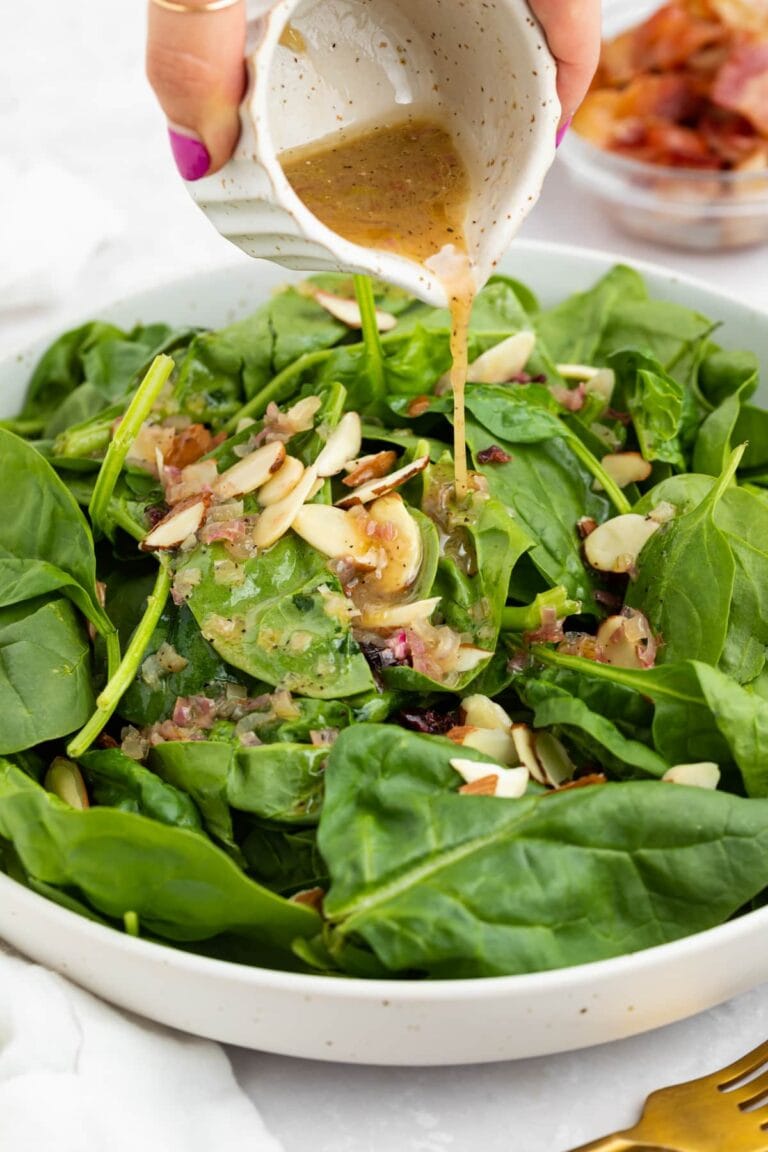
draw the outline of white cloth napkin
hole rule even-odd
[[[281,1152],[281,1147],[267,1132],[254,1106],[240,1090],[224,1052],[218,1045],[176,1033],[116,1010],[55,974],[2,951],[0,945],[0,1148],[5,1152],[40,1152],[45,1148],[61,1152],[234,1152]]]
[[[59,301],[74,287],[97,248],[123,230],[122,216],[99,192],[78,176],[57,164],[44,160],[27,161],[0,156],[0,310],[45,306]]]

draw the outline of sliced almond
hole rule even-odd
[[[613,518],[598,526],[584,541],[584,552],[589,565],[599,571],[621,573],[630,572],[635,566],[643,547],[660,526],[657,522],[635,513],[628,513]]]
[[[487,350],[468,367],[467,381],[472,383],[495,384],[504,383],[523,372],[534,350],[536,342],[536,335],[531,330],[522,330],[509,337]]]
[[[336,502],[337,506],[343,508],[351,507],[356,504],[366,504],[389,494],[424,470],[429,465],[429,456],[422,456],[397,470],[383,477],[374,479],[362,485],[353,491],[345,495]]]
[[[314,293],[314,299],[328,312],[337,319],[351,328],[362,329],[362,317],[356,300],[352,298],[343,298],[327,292],[320,290]],[[375,314],[378,332],[386,332],[392,330],[397,324],[397,318],[390,313],[376,309]]]
[[[267,507],[283,499],[294,489],[301,479],[305,470],[304,466],[301,461],[294,457],[287,455],[279,468],[269,480],[259,488],[258,500],[261,507]]]
[[[497,729],[475,728],[469,728],[461,741],[461,746],[465,748],[472,748],[489,756],[500,764],[507,766],[515,766],[520,763],[515,742],[510,734]]]
[[[372,542],[365,538],[357,521],[346,512],[336,507],[320,504],[306,504],[299,511],[292,524],[293,530],[315,549],[332,558],[350,557],[359,562],[365,554],[371,551]]]
[[[512,726],[511,735],[516,751],[518,762],[528,770],[532,778],[542,784],[547,785],[546,776],[536,755],[533,734],[528,725],[519,723]]]
[[[500,730],[510,732],[512,725],[511,719],[502,707],[485,695],[479,694],[474,694],[463,698],[461,705],[466,724],[474,726]]]
[[[259,516],[252,535],[253,543],[259,548],[268,548],[278,541],[290,528],[309,495],[317,479],[316,471],[313,466],[305,469],[303,476],[291,492],[281,500],[268,506]]]
[[[584,391],[586,395],[598,397],[606,407],[610,404],[615,387],[615,374],[613,370],[608,368],[603,368],[589,378],[584,380]]]
[[[369,519],[376,525],[386,525],[391,538],[380,537],[379,541],[387,556],[387,562],[381,570],[366,579],[381,598],[387,598],[400,594],[412,586],[419,574],[423,557],[423,546],[421,533],[417,524],[399,494],[392,493],[375,501],[367,510]]]
[[[620,488],[646,480],[651,475],[652,465],[638,452],[631,451],[619,453],[608,453],[602,457],[601,464],[608,474]],[[596,488],[602,488],[597,483]]]
[[[677,765],[669,769],[662,777],[662,781],[714,790],[718,787],[721,774],[718,765],[713,762],[701,762]]]
[[[641,669],[649,667],[647,661],[643,659],[639,645],[628,637],[626,631],[627,619],[623,616],[615,615],[609,617],[601,623],[596,635],[596,640],[598,651],[601,661],[616,667],[635,669]]]
[[[524,796],[529,780],[529,773],[524,767],[496,768],[492,765],[464,758],[452,758],[450,762],[451,767],[461,776],[470,787],[486,780],[490,776],[496,776],[496,785],[492,793],[488,784],[484,785],[483,789],[474,793],[493,795],[499,798],[515,799]],[[458,790],[466,794],[465,789]]]
[[[597,367],[575,363],[565,363],[556,365],[557,372],[563,379],[587,382],[597,377],[602,370]]]
[[[147,552],[172,549],[177,547],[199,530],[205,519],[206,513],[211,501],[210,494],[201,494],[181,502],[155,526],[139,545],[140,549]]]
[[[557,788],[574,777],[575,767],[561,741],[549,732],[541,731],[535,733],[534,738],[535,755],[540,765],[545,778],[545,782],[553,788]]]
[[[368,604],[363,607],[359,621],[362,627],[373,629],[386,629],[402,627],[408,627],[418,622],[428,620],[440,603],[440,597],[433,597],[428,599],[393,605],[379,604]]]
[[[51,764],[44,778],[44,788],[55,795],[71,807],[80,810],[89,809],[89,799],[83,777],[77,764],[70,760],[63,757],[56,757]]]
[[[280,441],[272,441],[259,447],[219,475],[213,486],[214,493],[221,501],[246,494],[259,488],[281,469],[286,456],[285,445]]]
[[[676,517],[678,511],[676,506],[666,501],[661,501],[655,508],[648,513],[648,518],[661,525],[667,523]]]
[[[458,650],[453,667],[453,671],[457,673],[465,673],[473,670],[479,666],[483,661],[489,659],[494,652],[485,650],[469,645],[461,645]]]
[[[339,423],[331,432],[323,448],[314,462],[318,477],[332,477],[342,471],[345,465],[359,454],[362,442],[362,429],[359,415],[355,412],[348,412],[342,418]]]
[[[484,776],[468,784],[465,784],[458,789],[459,794],[493,796],[495,795],[499,778],[495,772],[491,774]]]
[[[397,460],[397,453],[393,450],[385,450],[375,454],[368,455],[345,465],[348,475],[341,481],[346,487],[354,488],[371,480],[375,480],[383,477],[390,473]]]

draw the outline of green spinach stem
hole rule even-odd
[[[278,403],[293,395],[296,380],[306,371],[326,361],[335,349],[331,348],[318,350],[304,354],[280,372],[263,388],[235,413],[225,425],[224,430],[230,435],[235,433],[241,420],[248,418],[257,418],[263,415],[269,403],[273,402]]]
[[[581,612],[581,602],[569,599],[567,589],[561,584],[538,595],[530,605],[506,607],[502,609],[501,630],[509,632],[522,632],[533,631],[542,626],[544,610],[548,608],[554,608],[558,619]]]
[[[162,390],[165,386],[175,366],[172,358],[162,355],[156,357],[132,399],[109,445],[99,472],[89,506],[89,512],[94,531],[100,531],[112,539],[114,523],[110,515],[110,503],[113,492],[129,450],[143,423],[149,416]]]
[[[618,486],[599,461],[574,432],[568,431],[566,438],[567,442],[574,454],[600,484],[619,514],[625,514],[631,512],[632,505]]]
[[[66,754],[75,759],[86,751],[101,732],[111,717],[124,693],[136,677],[148,644],[156,628],[167,600],[171,584],[170,568],[166,559],[162,557],[153,591],[149,596],[144,614],[134,632],[127,649],[116,671],[98,697],[96,711],[88,722],[70,742]]]
[[[369,371],[373,381],[375,395],[384,396],[387,392],[382,347],[376,317],[376,308],[372,284],[368,275],[354,275],[355,294],[361,316],[363,337]]]

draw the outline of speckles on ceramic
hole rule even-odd
[[[299,200],[284,175],[278,159],[279,152],[323,138],[343,128],[392,122],[411,114],[442,122],[451,132],[472,175],[472,195],[467,216],[467,239],[478,285],[486,280],[536,199],[552,159],[560,110],[556,95],[555,68],[542,33],[524,0],[500,0],[496,3],[434,0],[280,0],[252,34],[251,85],[242,111],[243,131],[236,155],[222,173],[189,186],[191,193],[222,233],[250,254],[271,258],[290,267],[308,269],[338,268],[378,275],[435,304],[445,304],[444,289],[430,273],[412,261],[349,243],[322,225]]]

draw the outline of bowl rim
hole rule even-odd
[[[479,1001],[494,1000],[501,994],[525,996],[533,992],[576,991],[628,973],[662,971],[670,961],[683,962],[707,947],[747,945],[753,933],[768,926],[768,904],[714,927],[661,944],[606,959],[541,971],[508,975],[430,980],[378,979],[295,972],[247,965],[189,952],[168,944],[131,936],[114,927],[83,916],[30,889],[0,871],[0,908],[9,900],[47,923],[52,930],[77,931],[82,940],[129,956],[179,968],[191,975],[209,974],[253,986],[346,1000],[441,1003],[464,999]],[[534,258],[538,255],[568,258],[583,263],[587,275],[599,275],[612,266],[623,262],[620,254],[607,250],[548,240],[522,239],[516,241],[497,272],[516,274],[505,266],[511,256]],[[626,262],[641,275],[703,293],[715,302],[719,300],[768,325],[768,307],[759,307],[732,292],[710,284],[703,278],[655,262],[633,258]],[[99,310],[108,315],[150,295],[161,296],[183,291],[207,274],[212,280],[225,279],[238,269],[224,262],[206,273],[199,269],[181,275],[157,280],[105,301]],[[34,361],[48,343],[62,333],[56,327],[0,359],[0,378],[5,370],[18,370],[22,361],[28,371],[30,353]],[[253,264],[247,260],[239,266],[243,272]],[[76,316],[70,326],[84,321]]]

